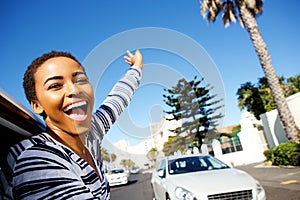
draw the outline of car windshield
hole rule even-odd
[[[215,170],[219,169],[230,168],[229,166],[215,158],[211,156],[193,156],[189,157],[184,157],[173,159],[168,161],[168,171],[170,175],[177,174],[193,172],[211,170]]]
[[[109,174],[113,174],[124,173],[124,169],[114,169],[110,171]]]

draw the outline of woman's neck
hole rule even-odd
[[[74,151],[77,155],[83,158],[86,153],[87,149],[85,147],[85,135],[77,135],[61,131],[57,131],[50,129],[52,128],[47,127],[46,129],[46,133],[47,133],[53,138],[57,141],[68,147]]]

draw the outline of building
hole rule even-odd
[[[277,146],[281,143],[288,141],[288,139],[282,126],[281,123],[278,113],[277,109],[275,109],[271,111],[260,115],[260,116],[262,120],[265,133],[268,144],[270,148]],[[287,103],[293,117],[297,126],[300,127],[300,92],[286,98]]]
[[[160,122],[150,124],[150,128],[151,134],[153,140],[154,146],[157,150],[157,151],[162,152],[164,143],[167,141],[168,141],[169,136],[174,136],[174,133],[169,130],[171,130],[181,126],[181,120],[168,120],[172,116],[166,116],[162,118]]]
[[[233,138],[229,138],[225,143],[226,145],[223,144],[224,140],[220,141],[215,139],[212,142],[212,147],[214,154],[214,156],[218,158],[224,162],[230,165],[241,165],[262,162],[266,159],[263,152],[269,148],[264,135],[264,131],[260,127],[262,126],[262,122],[256,119],[252,114],[248,112],[244,112],[241,116],[240,123],[241,127],[241,131],[237,135],[237,137]],[[232,126],[227,127],[221,129],[224,130],[232,130]],[[230,149],[229,151],[226,149]]]

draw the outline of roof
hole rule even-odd
[[[225,127],[224,127],[217,130],[218,133],[231,133],[234,127],[239,126],[237,125],[233,125]]]

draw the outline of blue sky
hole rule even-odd
[[[246,29],[241,28],[239,24],[233,24],[225,29],[220,18],[214,23],[208,24],[200,14],[200,5],[198,0],[170,0],[166,1],[156,0],[133,0],[87,1],[29,0],[25,1],[3,0],[0,7],[0,24],[1,28],[0,47],[1,52],[0,59],[1,72],[0,87],[16,100],[29,109],[29,105],[26,101],[22,86],[23,73],[32,60],[43,53],[53,50],[69,51],[85,64],[92,66],[87,66],[89,76],[97,74],[95,78],[95,84],[96,106],[101,103],[112,86],[125,72],[128,67],[122,59],[126,50],[141,49],[144,60],[146,81],[138,91],[119,125],[114,126],[109,137],[112,142],[127,137],[132,127],[136,127],[128,138],[145,137],[150,122],[159,120],[165,107],[162,96],[164,87],[176,83],[177,77],[184,77],[189,80],[196,75],[200,76],[204,74],[212,85],[217,80],[218,84],[213,86],[224,91],[225,105],[224,111],[225,117],[220,126],[225,126],[239,123],[241,111],[237,107],[236,91],[242,83],[249,81],[256,83],[258,79],[264,75]],[[300,52],[299,46],[300,42],[299,16],[297,12],[300,5],[299,1],[293,0],[287,2],[266,0],[264,4],[264,13],[256,19],[268,48],[277,75],[287,77],[299,74]],[[196,49],[189,48],[190,42],[203,49],[199,55]],[[200,60],[201,65],[193,66],[194,60]],[[163,37],[153,35],[163,30]],[[172,47],[180,49],[178,54]],[[209,63],[201,63],[206,58]]]

